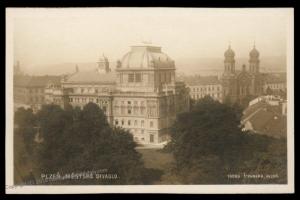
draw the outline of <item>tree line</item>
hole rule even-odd
[[[41,174],[62,174],[107,169],[106,173],[117,174],[117,179],[100,179],[68,180],[49,182],[45,184],[151,184],[159,182],[163,172],[159,170],[146,168],[141,154],[136,151],[137,144],[133,141],[133,136],[126,130],[111,126],[102,110],[95,103],[89,103],[82,109],[68,105],[64,109],[56,105],[44,105],[36,114],[30,109],[19,108],[15,113],[15,137],[19,137],[23,140],[26,153],[34,162],[34,174],[39,176]],[[277,139],[243,130],[240,121],[242,114],[242,108],[238,105],[223,104],[208,97],[193,102],[189,112],[178,114],[171,128],[171,140],[163,151],[174,155],[174,161],[172,169],[165,169],[166,179],[171,184],[176,176],[176,183],[187,184],[224,184],[247,183],[287,183],[287,146],[286,139]],[[277,178],[271,179],[232,178],[232,175],[241,175],[251,174],[277,175]],[[24,161],[20,160],[19,165]]]

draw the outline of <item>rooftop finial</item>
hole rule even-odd
[[[230,50],[231,46],[231,41],[229,39],[229,47],[228,47]]]
[[[256,47],[255,43],[255,39],[254,41],[253,46],[254,49]]]

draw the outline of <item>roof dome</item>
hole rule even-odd
[[[226,57],[234,57],[235,55],[234,51],[232,50],[230,44],[228,48],[225,52],[224,55]]]
[[[161,47],[156,46],[144,45],[146,44],[142,45],[134,46],[131,47],[131,51],[125,54],[122,59],[120,68],[124,69],[129,68],[141,69],[142,68],[174,68],[175,66],[174,61],[166,54],[161,51]]]
[[[255,45],[252,50],[251,50],[249,54],[251,58],[252,57],[258,57],[259,55],[259,53],[255,47]]]

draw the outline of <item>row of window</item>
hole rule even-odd
[[[198,91],[196,92],[203,91],[214,91],[216,89],[218,91],[220,91],[221,87],[219,86],[214,86],[210,87],[211,86],[207,87],[193,88],[192,92],[193,91],[194,92]]]
[[[69,102],[83,103],[87,103],[87,101],[90,102],[98,103],[103,104],[108,104],[108,101],[102,100],[95,98],[97,99],[93,98],[87,98],[83,97],[85,98],[69,98]]]
[[[139,83],[143,81],[143,78],[142,73],[138,72],[134,72],[136,73],[129,73],[127,77],[128,77],[127,82],[130,83]],[[171,72],[160,72],[157,77],[159,82],[164,83],[170,83],[171,81]],[[122,84],[124,80],[123,79],[123,74],[120,74],[120,81]],[[150,82],[153,81],[153,77],[152,75],[152,80],[149,79]]]
[[[105,92],[109,92],[109,88],[105,88],[107,87],[103,88],[99,89],[101,88],[77,88],[75,89],[77,93],[92,93]]]
[[[270,87],[272,89],[281,89],[285,88],[285,85],[279,84],[269,84],[268,87]]]
[[[193,94],[192,97],[194,99],[199,99],[204,97],[208,95],[209,96],[216,98],[220,98],[221,97],[221,93],[216,93],[218,94]]]
[[[137,106],[138,105],[138,101],[120,101],[121,105],[126,105],[124,104],[131,105]],[[118,105],[119,103],[119,101],[114,101],[114,105]],[[141,106],[144,106],[144,101],[142,101],[140,102]]]
[[[126,108],[122,106],[121,107],[117,106],[115,106],[114,109],[115,112],[118,113],[120,112],[122,115],[128,114],[126,115],[137,115],[139,114],[144,115],[146,110],[146,108],[144,107],[133,107],[133,108],[130,106]]]
[[[117,118],[115,121],[115,125],[118,126],[124,126],[126,123],[128,127],[129,126],[133,126],[138,127],[140,124],[140,127],[144,127],[145,123],[144,120],[140,120],[140,123],[139,120],[133,120],[135,121],[129,120],[127,120],[127,123],[125,122],[126,120],[122,119],[119,123],[119,121]],[[150,128],[153,128],[154,124],[154,122],[152,121],[149,122]]]

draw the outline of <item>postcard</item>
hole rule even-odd
[[[194,194],[213,193],[294,193],[294,8],[147,8],[119,7],[78,8],[6,8],[6,193],[13,194],[134,193],[190,193]]]

